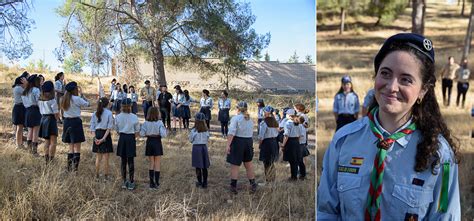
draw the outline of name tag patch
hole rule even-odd
[[[404,221],[418,221],[418,215],[416,214],[406,213],[406,215]]]
[[[353,165],[357,166],[361,166],[363,164],[364,158],[360,157],[352,157],[350,164]]]
[[[359,168],[357,167],[340,166],[339,166],[338,168],[338,172],[343,173],[347,173],[358,174],[359,172]]]
[[[424,180],[418,179],[419,178],[414,178],[412,182],[413,185],[422,186],[424,185]]]

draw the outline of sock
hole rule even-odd
[[[36,142],[32,142],[31,147],[32,145],[32,152],[33,154],[37,154],[37,147],[38,143]]]
[[[53,161],[54,157],[55,156],[49,156],[49,161]]]
[[[150,184],[153,185],[155,184],[154,177],[154,170],[149,170],[149,174]]]
[[[129,174],[130,182],[133,183],[134,183],[134,159],[133,157],[129,157],[127,160],[128,162],[129,170]]]
[[[160,171],[156,171],[154,172],[155,174],[155,183],[158,187],[160,185],[159,181],[160,177]]]
[[[233,187],[237,187],[237,180],[235,179],[231,179],[231,186]]]
[[[73,153],[68,153],[67,158],[67,170],[70,171],[71,171],[72,167]]]
[[[194,169],[196,170],[196,174],[197,178],[199,184],[202,184],[202,176],[201,169],[199,168]]]
[[[122,178],[125,183],[126,180],[126,174],[127,158],[125,157],[121,157],[121,166]]]
[[[249,179],[249,182],[252,186],[256,184],[255,181],[255,179]]]
[[[50,160],[50,159],[49,155],[45,155],[45,160],[47,164]]]
[[[30,147],[32,143],[32,141],[31,140],[27,140],[27,147]]]
[[[203,168],[202,170],[203,180],[203,185],[207,185],[208,172],[207,168]]]
[[[80,153],[74,153],[74,159],[73,157],[74,161],[73,161],[74,163],[74,171],[78,171],[78,168],[80,160]]]

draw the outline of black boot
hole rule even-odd
[[[202,188],[207,188],[207,187],[208,181],[207,183],[208,177],[208,170],[205,168],[203,168],[202,171],[202,175],[203,179]]]
[[[31,149],[32,147],[31,151],[34,156],[39,156],[37,150],[38,143],[36,142],[32,142]]]
[[[80,153],[74,153],[73,161],[74,165],[74,171],[78,171],[79,161],[80,163]]]
[[[155,180],[155,184],[157,188],[159,187],[160,183],[159,184],[160,176],[160,171],[154,171],[155,177],[154,175]]]
[[[154,170],[149,170],[150,187],[151,188],[156,188],[156,186],[154,178]]]
[[[198,181],[196,183],[196,187],[202,187],[203,184],[202,179],[202,173],[200,168],[196,168],[195,171],[196,169],[196,176]]]
[[[70,172],[72,171],[73,158],[74,154],[72,153],[68,153],[67,158],[67,171]]]
[[[50,159],[49,155],[45,155],[45,160],[46,164],[48,164],[50,160]]]

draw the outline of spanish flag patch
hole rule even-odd
[[[350,164],[353,165],[359,166],[363,164],[363,162],[364,158],[360,157],[352,157]]]

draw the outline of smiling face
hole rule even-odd
[[[348,82],[349,83],[342,83],[342,87],[344,92],[347,93],[351,92],[352,87],[352,83]]]
[[[398,50],[387,55],[382,62],[375,78],[375,97],[379,105],[381,111],[390,115],[403,116],[410,112],[413,106],[419,97],[421,100],[426,92],[422,87],[421,63],[415,56],[408,52]]]

